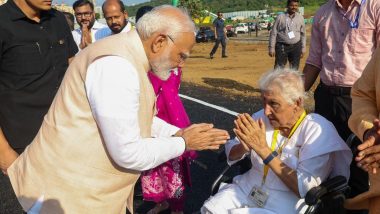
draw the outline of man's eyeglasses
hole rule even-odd
[[[189,57],[188,54],[186,54],[182,52],[181,51],[179,55],[180,57],[180,63],[181,63],[185,62],[188,57]],[[175,44],[174,40],[170,35],[166,35],[172,42],[177,49],[178,49],[177,45]]]
[[[85,12],[83,13],[75,13],[75,15],[77,18],[81,18],[83,16],[86,18],[92,17],[90,16],[94,13],[92,12]]]

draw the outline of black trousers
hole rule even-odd
[[[218,37],[215,41],[215,42],[214,46],[210,53],[210,55],[214,55],[218,48],[220,43],[221,43],[222,47],[222,56],[226,56],[226,38],[224,37]]]
[[[281,43],[277,42],[275,46],[275,68],[284,68],[287,62],[288,60],[289,62],[289,67],[293,69],[298,70],[299,68],[300,60],[302,52],[302,44],[300,40],[298,43],[294,44],[289,44]]]
[[[350,94],[351,87],[333,87],[320,83],[317,88],[314,94],[315,104],[315,112],[325,117],[325,118],[333,123],[342,139],[346,140],[351,133],[351,132],[348,126],[348,121],[350,114],[351,116],[352,108],[351,109],[352,100]],[[350,197],[353,197],[361,193],[365,192],[369,189],[368,180],[368,173],[362,170],[356,166],[356,162],[353,158],[350,168],[350,177],[348,183],[351,189]],[[369,213],[366,211],[347,211],[347,214],[364,214]],[[353,142],[351,149],[356,148],[361,142],[358,140]]]
[[[0,214],[23,214],[25,213],[22,208],[17,199],[10,183],[8,176],[4,175],[0,171]]]

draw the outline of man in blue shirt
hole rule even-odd
[[[215,38],[215,44],[211,52],[210,53],[210,58],[213,59],[213,56],[218,48],[220,43],[222,44],[222,58],[226,58],[227,56],[225,52],[226,46],[226,39],[227,39],[225,26],[224,23],[223,14],[220,12],[217,13],[218,17],[218,18],[214,20],[213,24],[214,28]]]

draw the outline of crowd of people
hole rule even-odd
[[[222,185],[216,195],[210,197],[199,210],[203,214],[244,213],[303,213],[307,208],[303,200],[307,192],[333,176],[341,175],[347,178],[352,191],[345,204],[348,213],[380,213],[380,99],[380,80],[377,74],[380,70],[380,50],[376,50],[380,41],[380,2],[373,0],[330,0],[317,11],[312,28],[309,54],[302,74],[298,72],[299,62],[306,49],[306,35],[302,17],[297,12],[299,0],[287,0],[287,13],[278,16],[271,31],[268,55],[276,57],[274,70],[266,72],[259,81],[263,109],[252,114],[239,114],[234,122],[235,139],[231,139],[227,131],[219,129],[208,123],[192,124],[178,95],[183,67],[195,43],[195,24],[185,10],[173,6],[143,7],[137,13],[136,30],[131,27],[123,2],[119,0],[105,0],[102,9],[107,25],[100,24],[95,20],[94,6],[90,0],[77,0],[73,5],[79,29],[73,29],[73,16],[51,9],[51,2],[32,0],[10,0],[0,7],[0,165],[1,172],[0,213],[118,213],[133,212],[134,187],[140,175],[144,200],[156,202],[148,214],[155,214],[169,208],[173,214],[184,212],[185,190],[191,184],[189,162],[197,156],[197,151],[218,149],[225,144],[227,163],[231,165],[249,156],[252,166],[247,172],[234,178],[232,183]],[[211,60],[221,42],[222,57],[226,57],[226,39],[223,14],[219,12],[214,24],[217,40],[210,54]],[[319,75],[320,81],[315,92],[315,113],[307,113],[303,107],[305,91],[309,91]],[[353,132],[360,140],[350,148],[344,141]],[[284,68],[288,60],[290,69]]]

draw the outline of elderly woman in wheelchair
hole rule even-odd
[[[330,177],[338,175],[349,177],[349,166],[352,156],[351,151],[339,136],[334,126],[320,115],[314,114],[306,114],[303,105],[304,89],[302,75],[295,71],[283,69],[267,72],[260,80],[260,85],[263,109],[251,115],[245,114],[239,115],[235,121],[234,131],[237,137],[226,144],[227,161],[230,166],[249,155],[252,163],[251,169],[247,172],[234,178],[232,184],[221,185],[218,193],[207,200],[201,209],[201,213],[205,214],[210,213],[216,214],[231,213],[282,213],[286,214],[303,213],[307,208],[303,199],[310,189],[317,186]]]

